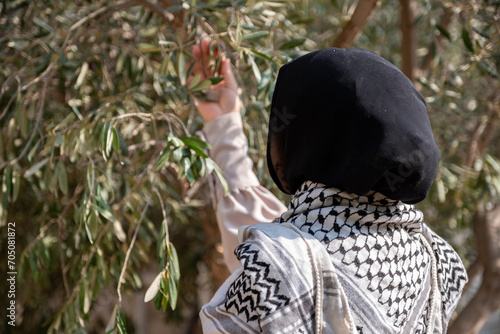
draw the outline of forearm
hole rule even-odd
[[[243,132],[241,116],[238,112],[232,112],[223,115],[206,124],[203,131],[207,140],[211,146],[210,155],[212,158],[222,170],[230,190],[251,186],[256,186],[260,184],[252,169],[252,160],[247,156],[248,146],[247,139]]]
[[[243,131],[240,113],[232,112],[221,116],[208,123],[203,131],[207,140],[211,145],[210,155],[222,170],[224,176],[228,184],[229,192],[225,197],[219,183],[216,187],[216,215],[219,226],[226,263],[231,273],[241,265],[233,254],[234,249],[239,243],[237,235],[239,227],[246,225],[251,225],[261,222],[268,222],[279,216],[286,208],[279,200],[260,184],[252,169],[253,164],[247,154],[248,148],[248,143]]]

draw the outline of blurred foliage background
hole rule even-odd
[[[442,160],[439,173],[428,198],[417,206],[425,212],[427,222],[455,247],[470,270],[471,277],[498,279],[499,232],[497,215],[500,189],[499,135],[500,99],[500,1],[367,0],[273,1],[240,0],[228,1],[145,0],[97,1],[3,0],[0,4],[0,168],[2,184],[0,197],[1,271],[7,272],[7,222],[16,222],[17,309],[16,327],[8,326],[4,316],[1,321],[4,332],[54,333],[119,331],[140,332],[122,302],[122,293],[139,292],[165,313],[166,322],[190,323],[183,332],[197,332],[196,315],[199,309],[200,276],[214,276],[216,280],[209,290],[216,288],[226,273],[220,269],[220,247],[210,202],[209,175],[221,176],[217,167],[206,154],[207,145],[194,134],[204,126],[192,103],[192,94],[200,96],[216,80],[186,84],[192,59],[191,48],[205,35],[217,41],[234,64],[244,106],[242,113],[255,169],[261,182],[284,200],[268,177],[265,156],[268,114],[275,78],[281,65],[303,53],[330,46],[369,48],[405,70],[425,97]],[[482,311],[462,305],[456,319],[476,319],[475,328],[449,330],[458,333],[476,332],[492,312],[500,306],[496,301]],[[479,250],[475,235],[478,226],[490,232],[481,242],[490,247],[485,251]],[[500,287],[488,288],[486,295],[500,302]],[[96,307],[104,294],[109,302],[107,313]],[[350,31],[356,36],[349,41],[342,38]],[[1,295],[6,296],[6,285],[0,285]],[[147,270],[155,272],[151,278],[142,274]],[[364,22],[356,15],[365,10]]]

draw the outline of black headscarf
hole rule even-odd
[[[293,194],[304,181],[308,180],[356,194],[364,194],[371,190],[378,191],[390,198],[408,203],[417,203],[425,198],[436,175],[439,158],[439,153],[434,140],[424,100],[410,80],[396,67],[373,52],[360,49],[346,49],[328,48],[299,57],[280,68],[273,97],[270,119],[267,154],[268,166],[273,180],[283,192]]]

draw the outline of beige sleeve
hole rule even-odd
[[[215,193],[216,201],[215,205],[216,215],[220,231],[225,261],[231,273],[241,266],[234,254],[234,249],[239,245],[238,236],[238,227],[264,222],[269,222],[280,216],[287,208],[271,193],[266,188],[262,187],[252,169],[253,163],[247,154],[248,143],[244,133],[240,113],[232,112],[218,117],[205,125],[203,132],[211,146],[210,155],[221,169],[228,184],[229,190],[225,197],[220,183],[216,181]]]

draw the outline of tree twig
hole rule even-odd
[[[165,240],[168,247],[169,239],[169,234],[167,217],[165,207],[160,193],[157,188],[154,188],[154,192],[155,192],[159,200],[162,212],[163,217],[163,221],[165,232]]]
[[[62,242],[60,242],[59,243],[59,252],[61,265],[61,269],[64,288],[65,289],[66,297],[69,298],[70,296],[70,292],[68,282],[67,280],[65,266],[66,268],[64,257],[62,246]],[[62,225],[62,219],[58,219],[58,229],[59,237],[60,241],[62,241],[62,236],[63,232]]]
[[[30,87],[36,84],[42,80],[47,78],[49,74],[53,67],[51,63],[44,72],[37,77],[21,87],[21,91],[24,91]]]
[[[201,186],[202,186],[208,182],[208,177],[205,177],[201,179],[196,181],[186,192],[185,197],[184,195],[183,202],[185,203],[189,203],[192,199],[198,192]]]
[[[120,7],[125,4],[131,1],[132,0],[123,0],[125,1],[120,1],[109,5],[104,7],[102,7],[81,19],[72,25],[68,30],[66,38],[63,43],[60,50],[64,51],[71,37],[71,33],[87,22],[87,21],[92,20],[98,16],[99,15],[114,7]]]
[[[3,119],[3,118],[9,109],[12,103],[15,99],[18,96],[16,95],[12,95],[11,99],[8,102],[6,106],[0,115],[0,120]]]
[[[151,119],[153,127],[153,131],[154,137],[156,142],[160,142],[157,128],[155,116],[151,115]],[[160,150],[160,149],[159,145],[155,145],[155,148],[158,153]]]
[[[180,118],[176,115],[172,113],[173,114],[166,114],[162,116],[166,116],[168,118],[174,119],[181,127],[187,136],[188,134],[189,136],[189,131],[185,125]]]
[[[70,292],[66,272],[66,268],[62,246],[62,241],[63,229],[62,223],[63,223],[62,217],[65,217],[69,209],[76,201],[79,195],[84,188],[83,185],[79,185],[75,190],[73,195],[62,211],[58,219],[58,227],[59,239],[61,242],[59,242],[59,250],[61,265],[61,269],[64,288],[65,288],[66,296],[68,299],[70,296]]]
[[[168,22],[172,22],[175,18],[173,14],[169,12],[162,6],[151,2],[146,0],[133,0],[134,2],[143,6],[147,8],[161,17]]]
[[[101,230],[99,235],[97,237],[95,242],[92,246],[91,251],[88,256],[87,256],[85,265],[83,267],[81,272],[81,276],[84,277],[90,265],[92,259],[96,251],[97,250],[101,240],[107,232],[108,228],[112,225],[112,221],[108,221]]]
[[[152,193],[150,193],[147,200],[136,227],[129,247],[126,254],[122,268],[119,278],[117,288],[118,302],[121,306],[122,299],[121,292],[121,287],[127,267],[128,261],[138,235],[139,229],[141,225],[151,201],[152,197]],[[152,182],[154,185],[154,176]]]
[[[85,216],[87,217],[90,211],[91,201],[91,200],[93,196],[95,180],[95,165],[94,160],[90,157],[92,156],[88,156],[89,160],[91,163],[91,182],[89,191],[88,198],[86,206]]]
[[[475,161],[479,156],[480,151],[479,150],[479,146],[480,140],[487,127],[488,123],[496,123],[490,121],[495,117],[496,111],[495,107],[490,107],[489,110],[485,110],[477,122],[474,128],[471,132],[468,146],[466,151],[467,153],[464,157],[463,164],[468,167],[472,167]],[[490,99],[494,101],[494,96]]]
[[[117,11],[126,9],[135,5],[136,5],[134,1],[130,0],[119,4],[111,11],[110,11],[104,15],[102,15],[99,19],[92,22],[92,25],[95,26],[99,24],[111,16]],[[81,32],[74,37],[73,38],[73,39],[78,40],[83,36],[88,33],[92,31],[89,26],[89,29],[86,29]]]
[[[28,151],[32,142],[38,131],[43,117],[45,104],[45,100],[47,91],[47,87],[50,80],[50,75],[53,68],[52,62],[49,66],[50,70],[46,71],[46,77],[42,88],[40,105],[35,124],[30,137],[23,150],[20,155],[16,158],[7,163],[4,163],[0,168],[4,167],[4,165],[12,165],[16,164],[19,160],[23,158]]]
[[[149,113],[126,113],[128,114],[119,115],[112,118],[112,120],[116,120],[126,118],[132,117],[136,117],[148,119],[151,119],[151,114]]]

